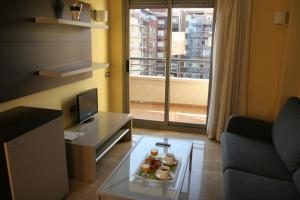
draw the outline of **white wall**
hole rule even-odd
[[[170,83],[170,103],[181,104],[195,105],[206,106],[208,97],[208,89],[209,81],[206,79],[199,79],[171,78]],[[130,82],[129,80],[130,88],[130,101],[139,101],[160,103],[164,102],[165,98],[165,83],[164,85],[165,77],[149,76],[140,76],[134,75],[130,77]]]

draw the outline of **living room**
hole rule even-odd
[[[186,1],[98,0],[45,0],[38,2],[31,0],[27,2],[9,1],[3,4],[4,10],[1,15],[3,20],[1,51],[2,56],[0,112],[1,148],[1,170],[0,199],[210,199],[300,199],[299,183],[295,177],[300,161],[298,147],[293,147],[299,136],[299,114],[292,112],[299,109],[299,102],[291,97],[300,97],[299,61],[300,43],[300,2],[296,0],[227,0],[223,2],[210,0]],[[240,146],[236,146],[233,133],[241,131],[245,126],[247,141],[261,133],[261,126],[264,132],[272,132],[271,123],[284,121],[287,112],[295,115],[293,119],[286,119],[287,127],[274,126],[272,139],[265,135],[263,139],[272,140],[279,160],[287,175],[278,177],[273,170],[277,166],[261,165],[255,163],[272,162],[273,156],[263,158],[263,152],[253,151],[255,155],[239,154],[244,151],[251,153],[251,148],[243,149],[242,145],[247,146],[240,137]],[[135,53],[133,43],[143,46],[144,42],[135,38],[133,20],[136,16],[144,18],[142,31],[154,28],[146,20],[157,20],[155,27],[163,27],[160,21],[163,17],[167,25],[164,30],[158,28],[157,36],[165,38],[166,46],[158,40],[156,48],[166,52],[162,58],[150,56],[152,44],[146,43],[148,55]],[[23,152],[17,146],[24,143],[25,132],[41,126],[48,120],[59,123],[43,133],[48,135],[57,129],[62,141],[46,144]],[[186,56],[193,53],[188,46],[192,39],[186,38],[194,28],[191,21],[198,11],[208,16],[208,37],[200,43],[207,51],[198,59]],[[95,119],[79,124],[81,95],[92,91],[96,105]],[[45,158],[43,168],[54,177],[49,181],[40,181],[49,178],[40,170],[30,172],[38,156],[24,157],[26,155],[40,155],[46,152],[45,147],[50,148],[58,168]],[[283,145],[276,141],[277,129],[287,129],[293,133],[291,141],[286,141],[284,135],[277,140],[287,142]],[[15,118],[9,112],[19,106],[45,109],[22,114],[25,110],[18,111]],[[77,139],[64,143],[64,132],[80,133]],[[234,114],[261,120],[249,126],[247,120],[229,117]],[[163,173],[165,164],[171,180],[161,180],[155,172]],[[103,135],[86,139],[89,133],[99,129]],[[203,62],[208,63],[208,70],[200,74],[202,65],[188,65]],[[146,162],[150,162],[150,167],[161,164],[153,174],[149,173]],[[23,157],[9,151],[8,145],[12,145],[11,149],[22,152]],[[12,171],[17,170],[29,170],[26,175]],[[93,150],[76,149],[84,144]],[[173,156],[172,165],[163,163]],[[54,189],[58,189],[57,196],[44,195],[50,193],[55,193]],[[273,185],[268,179],[280,179]],[[16,155],[16,165],[13,165],[12,155]],[[253,143],[253,147],[260,149],[259,143]],[[285,156],[292,160],[293,166],[288,162]],[[54,180],[60,176],[64,181]],[[138,177],[136,170],[142,170]],[[35,178],[28,182],[27,177]],[[35,143],[28,143],[31,148]],[[93,159],[88,161],[90,154]]]

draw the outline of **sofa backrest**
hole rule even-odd
[[[300,167],[300,99],[296,98],[297,97],[292,97],[287,101],[273,125],[272,136],[273,142],[277,152],[285,164],[288,169],[293,173]]]
[[[299,169],[295,172],[294,173],[292,178],[293,178],[294,185],[295,185],[298,192],[300,195],[300,169]]]

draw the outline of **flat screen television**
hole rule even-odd
[[[98,99],[97,88],[95,88],[83,92],[77,95],[77,111],[78,123],[81,123],[85,122],[90,121],[94,118],[91,117],[96,114],[98,111]]]

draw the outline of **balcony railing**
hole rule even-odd
[[[186,78],[205,79],[209,79],[209,75],[210,59],[186,59],[172,58],[171,61],[171,67],[170,71],[171,77]],[[130,57],[130,70],[131,74],[137,75],[148,76],[165,76],[165,58],[158,58],[138,57]]]
[[[206,58],[200,59],[189,59],[175,58],[171,58],[172,61],[179,61],[194,62],[211,62],[210,59],[204,59]],[[164,61],[167,59],[163,58],[157,58],[141,57],[131,57],[128,59],[133,60],[153,60]]]
[[[169,119],[171,121],[187,123],[205,124],[206,122],[208,95],[209,83],[209,79],[204,79],[200,74],[209,74],[210,59],[182,59],[177,58],[171,59],[170,78],[170,96]],[[129,92],[130,90],[130,109],[134,118],[162,121],[164,120],[165,85],[165,58],[150,58],[142,57],[132,58],[130,60]]]
[[[202,124],[206,124],[207,109],[209,80],[205,79],[198,79],[170,78],[170,97],[169,120],[175,122],[189,123]],[[130,108],[133,118],[150,120],[163,121],[164,117],[165,84],[165,77],[151,76],[130,75],[129,81],[130,89]]]
[[[180,78],[170,78],[170,103],[173,104],[187,105],[202,106],[207,106],[208,95],[208,91],[209,79],[202,79]],[[142,102],[163,103],[165,99],[164,98],[165,87],[164,83],[165,77],[151,76],[130,75],[130,101]]]

